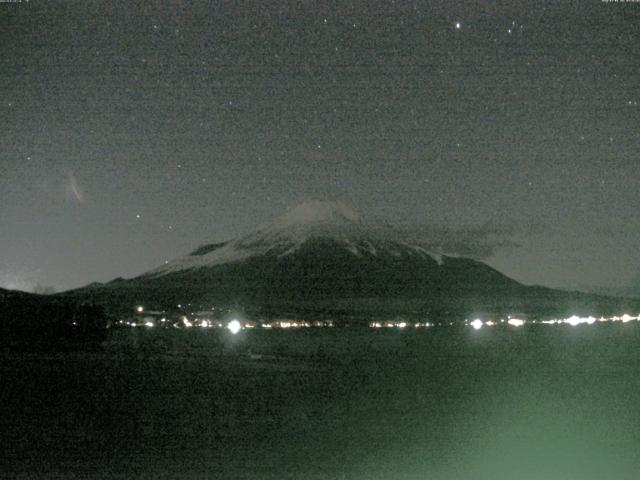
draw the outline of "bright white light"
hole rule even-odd
[[[408,325],[404,322],[401,322],[397,324],[397,327],[402,328],[404,328]]]
[[[514,318],[510,318],[507,323],[512,326],[517,327],[524,325],[525,321],[520,319]]]
[[[193,324],[186,318],[188,317],[184,317],[183,316],[182,321],[185,327],[192,327]]]
[[[138,306],[136,309],[136,310],[138,313],[142,313],[144,311],[144,307],[142,306]]]
[[[461,22],[456,22],[455,24],[455,28],[457,29],[461,29]]]
[[[574,315],[564,320],[566,321],[563,322],[567,323],[572,326],[576,326],[581,323],[582,323],[582,319],[579,317]]]
[[[622,322],[625,323],[629,322],[630,321],[635,319],[636,318],[629,316],[631,315],[625,314],[622,317]]]
[[[496,323],[490,320],[486,322],[485,321],[485,325],[490,326],[494,326],[495,324]]]
[[[238,320],[233,320],[228,323],[227,327],[231,333],[235,335],[236,334],[243,328]]]
[[[469,324],[476,330],[482,329],[483,323],[480,319],[476,319]]]
[[[146,321],[148,322],[145,322],[145,326],[150,327],[154,327],[154,323],[150,321]]]

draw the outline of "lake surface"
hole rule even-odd
[[[634,324],[535,325],[518,328],[434,328],[425,330],[321,329],[278,331],[244,331],[234,337],[226,331],[130,329],[116,330],[102,352],[75,352],[60,354],[1,354],[0,471],[2,478],[31,478],[344,479],[636,479],[640,468],[640,326]]]

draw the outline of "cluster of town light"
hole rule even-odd
[[[597,318],[593,316],[581,317],[576,315],[566,318],[561,319],[539,320],[524,320],[510,317],[506,320],[502,319],[500,322],[484,321],[480,319],[476,319],[470,322],[464,322],[468,325],[477,330],[481,329],[484,326],[492,326],[498,323],[506,323],[511,326],[518,327],[522,326],[527,323],[532,324],[547,324],[551,325],[558,324],[566,324],[572,326],[576,326],[582,324],[586,324],[591,325],[597,322],[619,322],[626,323],[640,320],[640,315],[636,316],[632,316],[627,313],[621,316],[601,317]]]
[[[227,322],[210,320],[197,317],[191,320],[186,316],[182,316],[179,322],[173,323],[175,328],[189,328],[193,327],[210,328],[226,328],[234,335],[245,329],[259,328],[268,329],[308,328],[313,327],[334,327],[333,321],[325,320],[312,322],[300,320],[289,320],[285,319],[266,322],[257,322],[247,321],[243,323],[235,318]],[[478,331],[485,326],[490,327],[497,325],[504,324],[513,327],[520,327],[526,324],[566,324],[572,326],[583,324],[591,325],[597,322],[616,322],[627,323],[633,321],[640,321],[640,315],[636,316],[625,314],[621,316],[597,317],[591,316],[583,317],[575,315],[561,319],[537,320],[526,320],[510,316],[496,321],[477,318],[471,321],[467,320],[463,323]],[[456,322],[449,322],[445,324],[437,324],[429,322],[411,322],[404,320],[397,320],[393,321],[373,321],[369,323],[369,328],[427,328],[439,325],[455,326]],[[131,321],[122,321],[121,324],[133,327],[143,326],[152,328],[156,325],[155,320],[150,316],[139,322]],[[138,306],[134,309],[139,315],[145,312],[144,306]],[[159,320],[163,324],[169,321],[164,317]]]
[[[426,328],[434,326],[434,324],[427,322],[418,322],[396,321],[386,321],[384,322],[374,321],[369,323],[369,328],[400,328],[402,329],[411,327],[416,328]]]
[[[205,328],[223,328],[228,330],[234,335],[245,329],[263,328],[264,329],[278,329],[322,327],[333,327],[335,323],[331,320],[321,320],[311,321],[284,319],[269,321],[246,321],[242,322],[234,318],[230,321],[214,320],[201,316],[211,312],[203,312],[200,314],[192,314],[191,318],[186,315],[182,315],[177,321],[168,320],[165,315],[159,321],[159,323],[167,326],[171,325],[176,328],[190,328],[194,327]],[[164,315],[164,311],[148,311],[142,306],[136,306],[134,309],[139,316],[139,320],[121,320],[118,324],[133,327],[147,327],[151,328],[157,326],[157,316]]]
[[[500,322],[495,322],[491,320],[483,321],[479,319],[476,319],[470,322],[465,323],[477,330],[481,329],[484,326],[493,326],[499,323],[505,323],[508,325],[515,327],[520,327],[528,322],[522,319],[514,318],[509,317],[507,320],[502,319]]]

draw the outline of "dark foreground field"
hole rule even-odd
[[[175,478],[198,479],[492,479],[637,479],[640,467],[640,325],[614,325],[525,327],[520,329],[385,331],[335,329],[300,331],[246,331],[234,338],[226,332],[117,330],[102,352],[70,352],[62,354],[0,354],[0,477],[32,479],[156,479]]]

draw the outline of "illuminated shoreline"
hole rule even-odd
[[[332,320],[318,320],[314,321],[287,319],[281,319],[266,321],[241,320],[235,317],[226,320],[216,319],[201,315],[182,315],[177,319],[169,319],[165,312],[145,312],[143,307],[139,306],[134,309],[139,319],[120,320],[115,325],[127,327],[139,327],[152,328],[157,326],[179,328],[226,329],[236,334],[243,330],[258,329],[268,330],[316,328],[331,328],[336,326],[336,322]],[[433,322],[427,321],[419,322],[402,319],[379,321],[369,321],[366,326],[372,329],[423,329],[437,327],[465,326],[477,330],[487,327],[503,326],[511,328],[518,328],[527,325],[592,325],[598,323],[626,323],[640,321],[640,315],[634,316],[626,313],[621,315],[595,317],[574,315],[565,318],[535,319],[526,319],[509,315],[505,318],[476,318],[471,320],[442,322]]]

